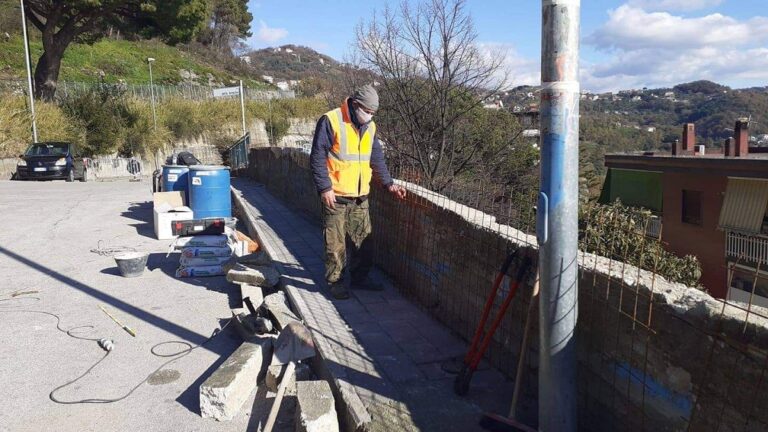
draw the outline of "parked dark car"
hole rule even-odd
[[[77,179],[83,182],[88,180],[89,159],[81,157],[74,144],[63,142],[43,142],[32,144],[20,158],[18,164],[15,178],[22,180],[43,180],[62,179],[71,182]]]

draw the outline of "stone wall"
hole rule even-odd
[[[579,321],[575,337],[578,349],[579,422],[582,430],[648,430],[655,431],[698,430],[768,430],[768,322],[765,309],[725,303],[693,288],[667,282],[657,275],[608,258],[579,253]],[[471,339],[495,274],[508,252],[537,256],[535,237],[495,222],[495,218],[419,187],[406,183],[410,198],[400,203],[375,188],[371,200],[377,265],[394,280],[403,293],[466,340]],[[252,149],[248,173],[277,196],[315,221],[319,220],[319,201],[311,179],[307,155],[291,149]],[[515,372],[531,291],[531,280],[519,290],[488,352],[489,360],[512,378]],[[537,389],[538,333],[535,314],[524,379],[523,420],[535,425]],[[507,293],[505,286],[498,300]]]

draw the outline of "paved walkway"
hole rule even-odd
[[[378,271],[373,274],[386,288],[384,292],[354,291],[350,300],[332,300],[325,287],[322,256],[323,244],[319,226],[287,208],[261,185],[246,179],[232,179],[236,200],[242,202],[251,230],[255,230],[265,249],[281,264],[288,294],[314,335],[325,364],[343,395],[350,415],[349,424],[373,431],[415,430],[438,431],[465,431],[480,430],[477,424],[483,410],[506,413],[511,395],[511,385],[500,373],[490,368],[475,373],[469,398],[459,398],[452,392],[453,376],[444,372],[440,364],[465,352],[466,344],[453,335],[444,327],[406,299]]]

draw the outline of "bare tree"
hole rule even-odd
[[[476,117],[484,117],[483,101],[500,91],[506,84],[506,75],[502,69],[504,52],[491,53],[482,51],[478,45],[473,23],[465,8],[465,0],[424,0],[415,5],[404,1],[395,9],[388,7],[370,22],[362,24],[357,28],[356,49],[362,67],[373,72],[379,84],[381,107],[377,120],[388,149],[397,153],[403,170],[414,171],[434,190],[442,190],[461,174],[473,170],[499,156],[511,153],[511,144],[519,135],[519,128],[512,116],[508,137],[497,137],[506,141],[506,145],[489,146],[486,142],[487,135],[475,129],[485,127]]]

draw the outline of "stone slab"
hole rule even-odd
[[[249,284],[240,284],[241,299],[243,300],[243,307],[247,307],[244,302],[245,298],[250,298],[251,302],[255,308],[259,308],[264,301],[264,297],[262,288],[258,286]]]
[[[291,322],[296,321],[300,321],[299,317],[290,309],[286,296],[284,292],[278,292],[264,297],[264,304],[274,318],[276,329],[281,330],[287,326]]]
[[[325,381],[301,381],[296,383],[297,402],[296,415],[296,432],[339,432],[339,422],[336,414],[334,397],[329,384]]]
[[[263,369],[271,357],[272,345],[272,338],[267,337],[244,342],[200,387],[200,411],[203,418],[213,418],[219,421],[230,420],[236,415],[257,385],[258,379]]]
[[[272,392],[277,392],[278,388],[284,377],[287,365],[270,365],[267,369],[265,379],[266,389]],[[311,379],[312,373],[310,367],[306,364],[300,364],[302,363],[296,365],[295,371],[292,377],[288,377],[289,381],[286,393],[290,395],[295,394],[295,381],[306,381]]]

